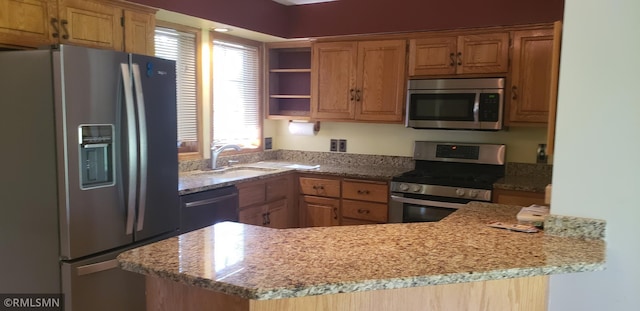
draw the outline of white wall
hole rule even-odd
[[[554,214],[580,216],[607,220],[607,271],[553,276],[550,285],[550,311],[579,310],[609,310],[616,311],[640,309],[640,205],[640,0],[566,0],[562,51],[556,138],[557,146],[554,162],[552,209]]]
[[[287,131],[288,121],[266,121],[264,137],[273,137],[275,149],[281,149],[328,152],[330,139],[347,139],[347,153],[391,155],[396,156],[413,156],[413,142],[417,140],[427,140],[457,142],[474,142],[507,144],[507,161],[514,162],[535,163],[538,144],[546,142],[546,127],[522,128],[512,128],[508,130],[495,132],[465,131],[437,130],[419,130],[407,128],[403,125],[393,124],[356,123],[334,122],[321,122],[320,131],[314,136],[298,136],[292,135]]]

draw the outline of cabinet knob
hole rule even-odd
[[[517,100],[518,97],[517,92],[517,86],[513,85],[515,86],[512,86],[512,98],[513,100]]]
[[[457,65],[460,66],[462,65],[462,57],[461,59],[462,54],[463,53],[459,52],[457,54],[458,61]]]
[[[355,97],[355,91],[354,89],[350,89],[350,101],[353,101]]]
[[[324,188],[324,186],[322,185],[313,185],[313,189],[316,190],[323,190]]]
[[[334,216],[333,218],[337,220],[338,218],[338,209],[339,208],[335,207],[333,209]]]
[[[267,213],[264,213],[262,214],[263,222],[262,224],[263,226],[268,224],[268,218]]]
[[[356,211],[360,214],[369,214],[370,212],[369,210],[365,209],[359,209]]]
[[[449,56],[450,56],[450,61],[451,59],[450,66],[454,67],[452,66],[454,66],[456,61],[455,58],[455,53],[451,52]]]
[[[68,23],[68,21],[63,19],[60,23],[64,32],[64,34],[62,36],[63,39],[66,40],[69,38],[69,32],[66,26]]]
[[[365,189],[366,190],[357,190],[357,193],[362,195],[366,195],[370,194],[370,191]]]
[[[356,90],[356,101],[360,102],[359,101],[361,100],[361,96],[360,93],[361,95],[361,90]]]

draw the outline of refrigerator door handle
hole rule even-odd
[[[146,118],[145,105],[142,87],[139,65],[135,63],[131,65],[132,67],[134,85],[138,114],[139,135],[140,169],[140,181],[138,203],[138,210],[136,231],[143,231],[146,206],[147,188],[148,152],[148,142]]]
[[[122,62],[121,67],[125,96],[125,104],[127,129],[128,161],[128,189],[126,207],[127,205],[126,234],[129,235],[133,234],[133,230],[135,217],[136,191],[137,183],[137,143],[135,112],[133,93],[133,88],[128,64]]]
[[[92,274],[112,269],[119,267],[118,260],[116,259],[106,261],[82,266],[76,268],[76,272],[78,276]]]

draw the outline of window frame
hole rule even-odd
[[[257,109],[258,113],[258,117],[259,137],[258,136],[259,146],[256,148],[244,148],[238,152],[232,149],[224,151],[225,155],[258,153],[264,151],[264,107],[265,97],[264,92],[265,86],[264,47],[264,43],[244,38],[234,36],[214,31],[210,31],[209,37],[210,51],[210,87],[211,91],[210,106],[210,117],[211,121],[209,131],[211,135],[211,140],[208,144],[210,149],[213,142],[213,123],[215,110],[214,107],[214,65],[214,49],[213,40],[219,40],[244,45],[249,45],[257,49],[258,57],[258,105]]]
[[[156,23],[156,27],[167,28],[182,32],[189,33],[195,35],[196,59],[195,73],[196,77],[196,116],[197,146],[197,151],[185,152],[180,152],[178,149],[178,161],[186,160],[203,159],[206,145],[204,140],[203,109],[203,93],[202,89],[203,83],[203,78],[202,69],[204,65],[203,60],[202,33],[201,29],[184,25],[158,20]]]

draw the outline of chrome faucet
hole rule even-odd
[[[227,144],[216,148],[216,146],[212,146],[211,149],[211,169],[221,169],[217,167],[217,159],[220,153],[225,150],[229,149],[233,149],[239,152],[242,148],[240,146],[232,144]]]

